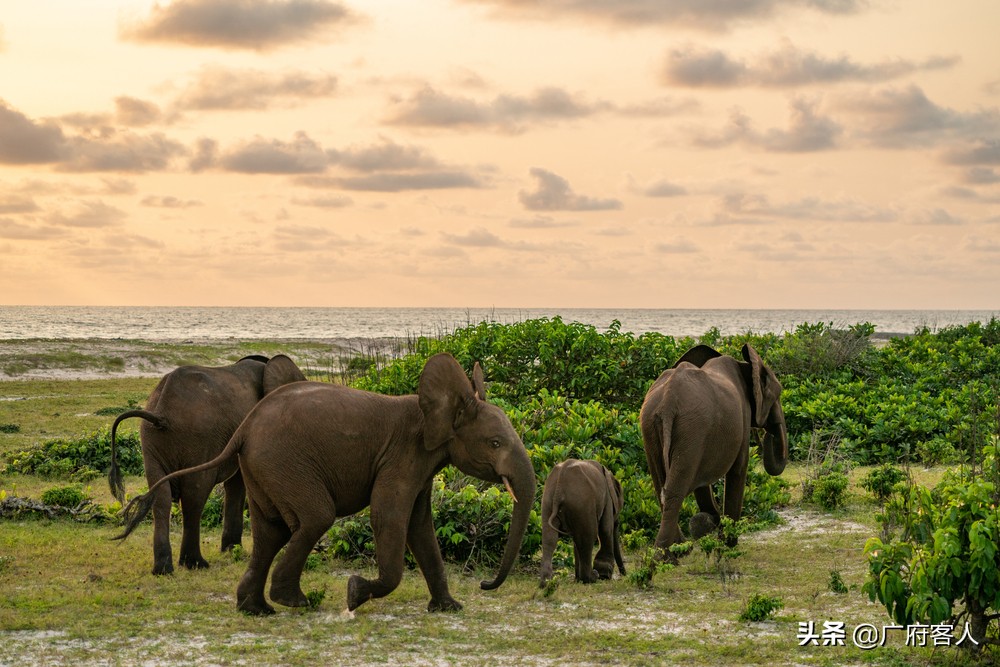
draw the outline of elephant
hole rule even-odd
[[[754,348],[747,344],[742,347],[743,362],[721,354],[709,346],[699,345],[686,352],[676,363],[657,378],[647,393],[640,411],[640,423],[647,461],[662,514],[655,545],[662,559],[675,560],[669,552],[670,546],[682,541],[678,518],[684,498],[693,491],[700,511],[692,519],[690,528],[695,539],[716,529],[721,521],[711,484],[725,477],[724,514],[734,520],[740,519],[747,475],[751,429],[764,428],[765,436],[761,444],[761,457],[766,473],[781,475],[788,460],[788,442],[780,396],[782,387],[772,370],[763,364]],[[730,546],[735,546],[735,540],[729,539]]]
[[[570,459],[553,466],[545,483],[542,498],[542,554],[540,588],[553,576],[552,556],[561,533],[569,533],[574,543],[575,580],[586,584],[593,583],[600,579],[611,579],[615,562],[622,576],[626,574],[622,554],[619,531],[619,519],[624,503],[622,486],[610,471],[597,461]],[[601,544],[597,555],[591,562],[594,544],[598,539]]]
[[[476,364],[471,382],[453,356],[443,352],[428,358],[421,372],[416,395],[389,396],[322,382],[295,383],[278,389],[261,400],[236,431],[223,452],[207,463],[171,474],[149,489],[180,476],[232,463],[237,455],[248,493],[253,547],[247,568],[236,590],[237,609],[256,616],[275,613],[264,597],[265,582],[276,553],[286,547],[271,576],[270,601],[295,608],[309,604],[301,588],[301,575],[309,552],[337,519],[369,507],[379,575],[372,581],[355,574],[348,580],[347,603],[349,612],[371,599],[385,597],[399,585],[404,567],[404,548],[409,547],[431,593],[428,611],[449,611],[463,608],[449,593],[446,571],[437,540],[431,512],[432,478],[449,464],[476,478],[504,484],[515,503],[505,547],[495,579],[481,582],[481,589],[490,590],[501,586],[518,556],[534,502],[536,477],[526,449],[503,410],[486,401],[482,369]],[[135,498],[125,510],[126,526],[119,538],[125,538],[148,511],[149,498]]]
[[[117,458],[116,432],[120,422],[135,417],[143,418],[140,434],[145,475],[150,489],[168,473],[208,461],[221,452],[241,422],[262,397],[281,385],[307,379],[289,356],[278,355],[271,359],[254,354],[225,367],[182,366],[165,375],[150,395],[144,410],[131,410],[118,415],[111,428],[111,464],[107,478],[112,494],[124,505],[125,489]],[[173,571],[169,524],[172,501],[180,501],[184,526],[178,564],[191,569],[209,567],[200,550],[200,522],[206,501],[216,484],[224,482],[225,496],[223,515],[222,552],[242,542],[245,489],[237,464],[233,461],[214,472],[208,472],[159,488],[154,499],[153,574],[167,574]]]

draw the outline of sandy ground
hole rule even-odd
[[[261,341],[220,340],[192,340],[148,341],[117,339],[28,339],[0,340],[0,380],[39,379],[73,380],[136,377],[159,377],[185,363],[213,366],[227,365],[243,356],[258,353],[269,357],[282,352],[293,358],[300,367],[324,372],[335,371],[350,358],[362,354],[392,357],[399,353],[404,342],[394,339],[351,339],[340,338],[315,340],[293,339]]]

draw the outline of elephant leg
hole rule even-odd
[[[291,530],[291,536],[284,553],[275,566],[271,579],[270,599],[274,602],[291,607],[299,607],[308,606],[308,600],[301,588],[301,577],[307,559],[317,542],[332,525],[336,519],[336,512],[332,497],[327,496],[323,498],[314,498],[312,504],[307,506],[306,510],[297,514],[295,518],[300,524]],[[286,515],[286,522],[290,519]]]
[[[573,534],[574,548],[574,554],[576,581],[587,584],[596,582],[598,577],[592,566],[593,562],[593,548],[596,535],[590,530],[578,531]]]
[[[724,514],[735,522],[741,518],[747,473],[748,456],[742,456],[726,475],[724,505]],[[725,541],[730,548],[737,546],[738,537],[731,537]]]
[[[203,475],[197,475],[191,480],[181,479],[180,484],[180,502],[183,524],[183,529],[179,561],[179,565],[192,569],[201,569],[208,568],[209,564],[203,557],[200,551],[200,537],[201,519],[204,508],[212,488],[211,484],[202,479]]]
[[[599,579],[612,579],[616,555],[615,550],[615,524],[613,514],[610,508],[606,508],[599,521],[598,528],[598,535],[600,546],[594,561],[593,568]]]
[[[171,574],[174,570],[170,540],[170,518],[172,506],[172,495],[170,485],[165,483],[155,491],[152,509],[153,517],[153,566],[152,573],[156,575]],[[166,474],[157,467],[151,468],[147,461],[147,482],[150,487]]]
[[[268,572],[276,554],[290,539],[291,531],[281,519],[269,519],[263,516],[251,499],[250,507],[251,517],[251,532],[253,540],[253,547],[247,568],[237,588],[237,609],[253,615],[274,614],[274,608],[265,601],[264,590]]]
[[[384,597],[397,588],[402,578],[404,552],[406,541],[406,531],[413,509],[412,500],[400,497],[395,490],[379,489],[377,485],[372,494],[371,509],[371,522],[378,566],[378,579],[369,580],[359,575],[352,575],[348,582],[348,610],[352,611],[365,602],[371,599]],[[409,512],[400,510],[399,506],[401,502],[410,508]]]
[[[544,586],[553,576],[552,560],[555,549],[558,543],[559,538],[558,515],[545,519],[546,515],[543,511],[542,538],[542,551],[540,577],[540,587]]]
[[[694,493],[700,512],[691,518],[689,525],[691,538],[696,540],[715,531],[719,527],[720,515],[711,485],[695,488]]]
[[[661,505],[662,509],[660,526],[654,544],[660,552],[658,557],[669,562],[675,562],[676,558],[669,550],[671,545],[682,542],[682,534],[679,523],[679,516],[684,496],[675,491],[676,485],[667,484],[663,489],[661,496]]]
[[[223,514],[223,525],[221,549],[224,552],[230,550],[233,546],[241,545],[244,522],[244,506],[246,502],[246,491],[241,472],[238,471],[223,483],[225,492]]]
[[[448,586],[447,575],[434,529],[430,498],[430,487],[418,494],[407,530],[408,545],[423,574],[431,595],[431,599],[428,605],[428,611],[457,611],[462,609],[462,605],[451,596]]]

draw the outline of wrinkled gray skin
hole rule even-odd
[[[117,461],[116,430],[123,420],[135,417],[143,418],[140,431],[145,477],[150,488],[169,473],[206,462],[219,454],[244,418],[264,395],[284,384],[307,379],[288,356],[278,355],[271,359],[259,356],[246,357],[227,367],[182,366],[164,376],[148,399],[145,410],[132,410],[118,416],[111,427],[111,466],[108,479],[112,494],[124,505],[124,485]],[[191,476],[159,488],[154,498],[153,574],[168,574],[174,570],[169,535],[169,524],[172,501],[179,501],[182,510],[183,526],[179,565],[189,568],[205,568],[209,565],[200,552],[200,522],[205,503],[216,484],[224,483],[225,495],[223,514],[222,551],[242,543],[245,488],[236,460],[215,470]]]
[[[785,421],[780,401],[781,385],[772,371],[763,364],[755,350],[749,344],[743,347],[744,362],[722,355],[708,346],[699,345],[685,353],[677,363],[658,378],[647,393],[639,415],[647,460],[662,513],[661,523],[655,543],[663,559],[674,560],[667,549],[682,540],[678,519],[683,499],[693,491],[700,511],[692,520],[691,527],[694,539],[709,532],[719,525],[720,514],[710,487],[715,481],[725,478],[724,513],[736,521],[741,516],[749,456],[750,433],[752,428],[764,428],[765,434],[761,447],[762,464],[770,475],[780,475],[787,463],[788,449]]]
[[[247,569],[237,588],[237,608],[253,615],[274,613],[264,596],[265,581],[278,550],[286,547],[271,576],[270,601],[297,608],[308,604],[299,582],[307,556],[337,518],[351,515],[369,506],[379,574],[373,581],[354,574],[348,581],[348,607],[351,611],[368,600],[390,594],[401,581],[406,547],[410,549],[426,580],[431,596],[429,611],[456,610],[462,607],[450,594],[431,514],[432,477],[450,463],[475,478],[504,483],[516,501],[508,536],[496,579],[480,583],[486,591],[502,584],[518,556],[534,500],[535,474],[525,448],[502,409],[486,402],[482,374],[477,363],[472,384],[453,356],[440,354],[428,359],[420,377],[417,395],[387,396],[326,383],[299,383],[280,388],[261,401],[237,430],[224,451],[211,462],[170,476],[159,482],[233,462],[238,455],[249,498],[253,549]],[[149,510],[138,498],[126,511],[128,517],[124,538]]]
[[[621,575],[626,575],[619,538],[619,517],[624,503],[622,487],[609,470],[596,461],[566,460],[553,467],[545,483],[542,499],[542,553],[540,587],[553,577],[552,557],[561,533],[570,534],[574,544],[575,580],[584,583],[593,583],[600,579],[611,579],[616,562]],[[600,547],[596,557],[592,559],[594,543],[599,540]]]

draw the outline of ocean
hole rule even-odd
[[[720,309],[436,308],[138,307],[88,307],[0,306],[0,339],[54,339],[116,338],[168,341],[235,339],[373,339],[443,334],[462,326],[487,321],[514,323],[528,319],[560,316],[565,322],[575,321],[593,325],[604,331],[617,319],[622,330],[635,333],[656,332],[674,336],[699,336],[715,326],[723,335],[751,331],[757,333],[793,331],[801,323],[830,323],[839,328],[870,321],[882,335],[909,334],[922,327],[936,329],[999,317],[1000,310],[759,310]]]

